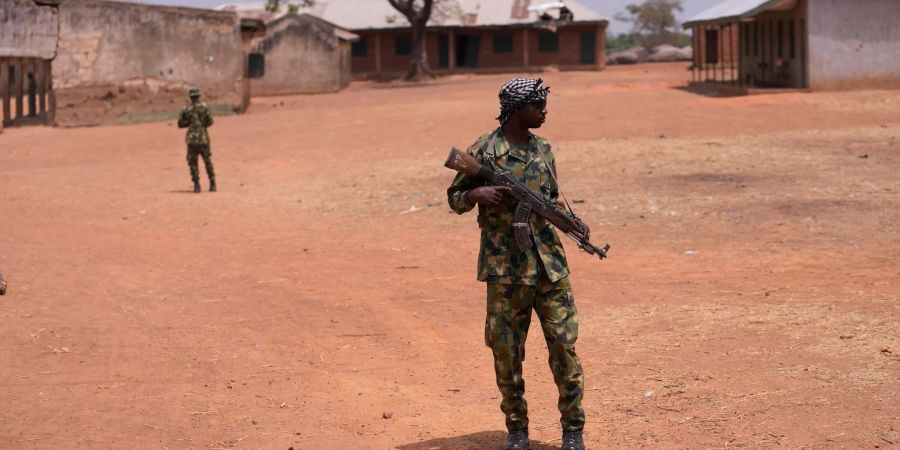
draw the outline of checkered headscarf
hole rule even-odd
[[[502,86],[498,95],[500,102],[501,110],[500,114],[497,118],[501,124],[505,123],[513,112],[525,105],[529,103],[546,100],[549,94],[549,87],[544,85],[541,79],[514,78],[506,83]]]

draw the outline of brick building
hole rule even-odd
[[[709,85],[730,86],[742,91],[757,89],[838,89],[900,86],[900,28],[896,25],[900,12],[900,0],[728,0],[700,13],[683,24],[693,30],[694,40],[693,82]]]
[[[556,2],[541,2],[529,0],[458,0],[444,3],[444,7],[433,12],[426,35],[426,50],[430,67],[437,73],[527,71],[553,66],[563,69],[599,70],[606,66],[605,35],[608,20],[595,11],[574,1]],[[412,49],[410,28],[405,18],[386,1],[358,0],[317,0],[313,5],[299,10],[335,23],[360,37],[351,47],[351,65],[354,76],[380,78],[402,75],[409,69]],[[219,7],[258,17],[264,3],[226,5]]]

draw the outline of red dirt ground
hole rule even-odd
[[[249,115],[220,117],[211,132],[220,193],[190,194],[182,132],[171,122],[75,129],[7,128],[0,138],[0,269],[11,285],[0,303],[0,448],[13,448],[482,449],[499,448],[505,435],[489,350],[483,346],[484,287],[473,278],[479,236],[474,216],[449,214],[444,194],[453,174],[441,166],[451,145],[464,146],[496,125],[496,90],[508,75],[449,77],[424,86],[357,84],[338,94],[258,99]],[[582,327],[577,348],[587,375],[588,448],[776,449],[897,448],[900,444],[900,151],[900,90],[708,98],[680,90],[690,73],[678,64],[610,68],[606,71],[544,73],[552,91],[548,124],[539,132],[554,143],[563,189],[592,228],[597,243],[611,242],[610,258],[601,263],[567,244]],[[535,450],[559,447],[555,392],[538,328],[529,339],[525,371]]]

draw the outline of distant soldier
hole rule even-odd
[[[209,192],[217,191],[213,165],[211,159],[210,141],[207,128],[213,125],[213,119],[209,107],[205,103],[200,101],[200,90],[196,88],[191,88],[188,93],[192,104],[182,108],[178,122],[179,128],[188,128],[186,135],[187,151],[187,159],[190,169],[191,177],[194,184],[194,192],[201,192],[198,164],[198,156],[202,156],[210,183]]]

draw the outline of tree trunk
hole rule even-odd
[[[432,7],[435,0],[423,0],[421,7],[417,8],[414,0],[388,0],[391,5],[405,16],[410,23],[412,35],[411,36],[412,56],[410,69],[405,78],[408,81],[415,81],[435,77],[428,66],[427,55],[425,41],[427,23],[431,15]]]
[[[411,66],[405,78],[408,81],[416,81],[428,78],[435,78],[429,67],[427,56],[426,39],[426,28],[427,18],[424,20],[418,19],[411,23],[412,37],[411,35],[412,55]]]

